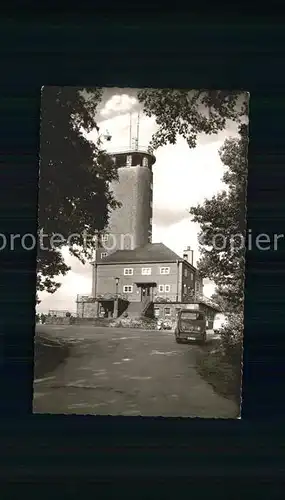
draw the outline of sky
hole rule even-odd
[[[199,258],[198,239],[199,225],[192,222],[189,212],[189,207],[203,203],[205,198],[210,198],[225,187],[221,180],[225,169],[220,159],[218,152],[226,138],[238,136],[236,123],[229,123],[225,130],[215,135],[199,134],[196,148],[190,149],[185,140],[179,138],[176,145],[169,145],[158,148],[155,152],[156,162],[153,167],[153,243],[162,242],[181,257],[185,247],[190,246],[194,251],[194,266]],[[136,99],[137,90],[128,88],[108,88],[104,90],[102,100],[97,111],[97,122],[100,128],[100,134],[104,134],[108,131],[112,137],[110,142],[104,142],[104,148],[109,152],[128,148],[130,139],[130,113],[132,113],[132,135],[136,136],[138,111],[140,111],[139,144],[143,149],[147,148],[153,133],[158,129],[154,117],[150,118],[144,115],[141,106]],[[63,253],[67,264],[71,266],[71,271],[60,280],[62,284],[58,291],[54,294],[43,292],[39,295],[41,302],[37,309],[41,312],[47,312],[51,309],[57,310],[61,309],[76,313],[76,294],[91,294],[92,282],[92,269],[90,264],[83,265],[75,258],[70,255],[68,249],[64,249]],[[208,280],[204,280],[204,294],[210,298],[215,288],[214,284]],[[88,139],[95,142],[99,134],[95,131],[88,134]]]

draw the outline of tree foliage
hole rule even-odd
[[[144,113],[148,116],[154,116],[159,127],[157,131],[153,136],[150,145],[150,151],[154,150],[163,145],[176,143],[178,136],[182,136],[187,142],[190,148],[195,148],[197,141],[197,136],[199,133],[216,134],[225,128],[228,120],[230,120],[240,123],[242,117],[248,113],[248,97],[246,93],[231,91],[201,90],[197,91],[165,89],[144,89],[138,92],[138,99],[143,105]]]
[[[189,209],[194,221],[200,224],[201,232],[199,236],[201,258],[198,263],[198,268],[201,276],[210,278],[217,285],[216,298],[220,296],[220,302],[223,306],[223,310],[240,310],[243,304],[244,267],[245,247],[245,216],[247,164],[247,149],[248,143],[247,126],[243,125],[240,129],[240,138],[227,138],[219,153],[222,161],[227,168],[222,180],[226,184],[227,189],[207,200],[203,204]]]
[[[95,144],[88,141],[82,133],[83,130],[89,132],[95,128],[99,133],[99,128],[95,120],[96,110],[102,94],[100,89],[87,89],[71,87],[43,87],[42,93],[40,164],[39,193],[38,229],[44,236],[39,239],[37,285],[38,291],[56,292],[60,284],[53,279],[61,274],[65,275],[70,268],[66,265],[60,250],[69,242],[70,251],[83,262],[90,257],[95,244],[94,234],[98,231],[102,231],[108,222],[109,211],[117,206],[109,189],[109,183],[118,176],[113,162],[104,150],[98,134],[98,140]],[[51,235],[61,234],[60,241],[51,243]],[[90,237],[84,240],[82,236],[85,230]],[[72,240],[67,239],[73,234]]]

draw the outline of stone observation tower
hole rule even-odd
[[[152,233],[152,200],[153,188],[152,184],[153,180],[152,166],[155,162],[155,157],[147,152],[140,150],[130,150],[116,153],[112,155],[118,169],[118,174],[119,180],[112,183],[110,187],[114,194],[115,199],[123,204],[111,213],[108,230],[110,242],[110,247],[112,244],[112,251],[119,250],[131,250],[139,246],[145,245],[151,241]]]
[[[152,210],[153,188],[153,176],[152,167],[156,160],[155,156],[147,151],[147,148],[139,147],[139,116],[138,114],[137,131],[137,136],[132,139],[130,123],[130,137],[129,146],[118,151],[114,151],[109,153],[116,165],[118,172],[118,180],[111,183],[110,188],[114,195],[114,198],[121,203],[121,207],[114,210],[110,213],[109,223],[104,235],[101,238],[101,242],[96,253],[96,262],[102,262],[106,256],[118,250],[131,250],[151,242],[152,238]]]

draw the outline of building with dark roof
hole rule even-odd
[[[195,267],[190,263],[180,257],[162,243],[151,243],[133,250],[127,250],[117,251],[104,258],[104,261],[94,265],[93,282],[93,296],[99,296],[109,293],[118,293],[126,297],[129,302],[141,302],[144,297],[149,297],[151,301],[155,301],[158,297],[166,299],[170,301],[180,301],[194,297],[196,273]],[[116,289],[116,278],[118,278],[117,288]]]
[[[110,218],[108,229],[99,241],[93,266],[92,289],[92,297],[84,296],[77,299],[77,315],[83,317],[96,317],[100,315],[117,317],[124,313],[134,317],[145,315],[154,316],[173,316],[179,305],[197,305],[203,295],[203,283],[193,263],[193,251],[188,247],[184,252],[182,258],[162,243],[151,243],[152,229],[152,166],[155,161],[155,156],[143,151],[127,151],[118,153],[113,156],[118,168],[119,181],[111,185],[116,200],[121,201],[121,207],[113,211]]]

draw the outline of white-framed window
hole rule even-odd
[[[168,284],[164,286],[164,290],[166,293],[170,292],[170,284],[169,286]]]
[[[101,236],[101,241],[103,242],[107,242],[108,240],[108,234],[104,234],[102,235]]]
[[[193,282],[194,276],[194,275],[191,271],[190,276],[190,278]]]
[[[187,277],[188,275],[188,271],[186,267],[184,270],[184,277]]]
[[[166,307],[165,306],[164,311],[165,316],[170,316],[171,315],[171,311],[170,307]]]
[[[164,285],[161,285],[161,283],[158,287],[158,291],[161,293],[162,292],[164,292]]]
[[[132,293],[133,291],[133,285],[124,285],[123,288],[123,292],[126,293]]]
[[[151,275],[151,268],[142,268],[142,270],[141,274],[144,275]]]
[[[107,252],[102,252],[101,254],[101,258],[103,258],[107,256],[108,255]]]
[[[155,307],[154,310],[154,315],[155,317],[159,317],[160,313],[160,309],[157,307]]]
[[[168,267],[161,267],[160,270],[160,274],[169,274],[170,272],[170,268]]]
[[[125,277],[127,275],[133,275],[133,268],[124,268],[124,273]]]

